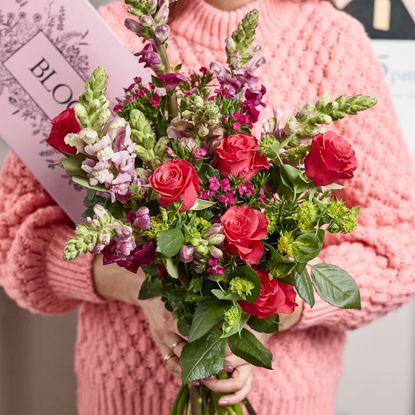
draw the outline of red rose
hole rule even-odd
[[[252,303],[241,301],[238,302],[242,309],[249,314],[259,318],[267,318],[276,314],[288,314],[293,313],[297,305],[295,301],[296,297],[296,293],[294,289],[291,285],[279,282],[276,278],[270,280],[266,272],[257,270],[256,272],[260,278],[261,284],[260,294],[256,300]]]
[[[261,241],[267,236],[267,228],[268,224],[264,214],[260,211],[254,210],[246,206],[235,206],[228,209],[222,217],[221,222],[224,228],[223,232],[225,236],[226,251],[232,254],[237,254],[246,264],[257,264],[262,256],[264,251]]]
[[[355,152],[347,141],[333,132],[327,132],[322,134],[317,135],[313,138],[310,151],[305,159],[305,167],[306,175],[318,186],[328,185],[342,179],[349,179],[353,177],[353,173],[357,166],[357,162],[355,156]]]
[[[69,108],[60,113],[60,114],[51,121],[52,127],[51,131],[47,140],[48,144],[57,150],[63,153],[76,154],[77,150],[75,147],[67,145],[64,140],[67,134],[73,133],[77,133],[81,130],[81,126],[76,118],[74,108]]]
[[[269,168],[269,164],[265,156],[260,155],[258,142],[255,137],[247,134],[234,134],[222,139],[217,149],[217,167],[223,177],[230,175],[241,178],[245,181],[250,180],[255,174],[261,170]]]
[[[198,195],[197,194],[200,188],[199,178],[193,166],[187,161],[180,159],[173,159],[156,169],[150,177],[149,182],[156,193],[160,194],[158,201],[161,206],[166,207],[172,202],[182,201],[181,211],[189,210],[195,203]]]

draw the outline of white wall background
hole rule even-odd
[[[76,414],[75,401],[75,381],[73,373],[73,348],[75,336],[76,315],[58,317],[44,317],[32,315],[20,309],[0,291],[0,415],[72,415]],[[337,415],[415,415],[415,302],[358,331],[349,334],[345,358],[344,373],[338,396]],[[384,45],[377,44],[378,52],[389,66],[393,51],[403,58],[399,67],[389,67],[388,75],[396,101],[397,108],[403,126],[411,126],[415,101],[415,61],[408,58],[415,59],[415,53],[409,54],[398,49],[398,45],[393,45],[385,55]],[[412,154],[415,156],[415,133],[409,127],[407,133]],[[7,150],[5,145],[0,139],[0,164]],[[106,4],[107,0],[91,0],[94,5]]]

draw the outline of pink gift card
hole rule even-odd
[[[128,85],[135,76],[140,76],[145,80],[149,80],[149,75],[136,59],[118,40],[87,0],[2,0],[0,6],[0,135],[26,165],[49,193],[71,218],[75,222],[82,221],[84,191],[73,184],[60,167],[49,167],[54,163],[61,159],[61,155],[49,147],[45,140],[50,130],[50,120],[65,109],[75,104],[83,89],[84,82],[97,66],[104,66],[109,75],[107,96],[113,104],[116,97],[122,95],[122,88]]]

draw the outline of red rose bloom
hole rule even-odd
[[[220,220],[224,228],[223,232],[225,236],[225,242],[226,252],[233,254],[237,254],[246,264],[257,264],[264,253],[264,249],[261,242],[267,235],[267,228],[268,224],[264,214],[260,211],[254,210],[246,206],[234,206],[227,210]]]
[[[313,138],[310,151],[305,159],[305,167],[306,175],[318,186],[323,186],[331,184],[342,179],[349,179],[353,177],[353,173],[357,166],[357,162],[355,156],[355,152],[347,141],[333,132],[328,132],[317,135]]]
[[[74,108],[69,108],[60,113],[60,114],[51,121],[52,127],[51,131],[47,140],[47,143],[54,148],[62,153],[76,154],[77,150],[75,147],[67,145],[64,141],[67,134],[74,133],[78,133],[81,129],[80,124],[76,118]]]
[[[241,178],[245,181],[250,180],[255,174],[261,170],[269,168],[269,164],[265,156],[260,155],[258,141],[252,135],[244,134],[234,134],[222,139],[217,149],[217,167],[223,177],[230,175]]]
[[[156,169],[150,177],[149,182],[156,193],[160,194],[158,201],[161,206],[166,207],[171,203],[175,202],[182,201],[181,211],[189,210],[195,203],[197,198],[200,187],[199,178],[193,166],[187,161],[180,159],[173,159]]]
[[[251,303],[244,301],[239,301],[238,303],[245,312],[253,316],[260,318],[267,318],[276,314],[289,314],[293,313],[297,305],[295,301],[296,297],[296,293],[294,289],[291,285],[279,282],[277,279],[270,280],[266,272],[257,270],[256,272],[260,278],[261,284],[260,294],[256,300]]]

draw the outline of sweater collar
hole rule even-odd
[[[260,19],[257,36],[263,45],[271,36],[275,36],[275,32],[290,21],[294,12],[295,8],[289,6],[292,0],[253,0],[240,8],[230,11],[221,10],[211,5],[204,0],[179,0],[178,9],[174,17],[172,24],[173,32],[191,41],[208,47],[212,49],[219,50],[224,48],[224,41],[236,28],[241,19],[251,10],[255,8],[259,10],[260,14]]]

